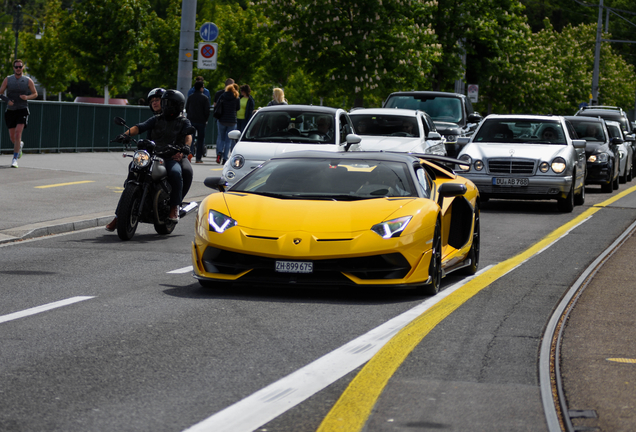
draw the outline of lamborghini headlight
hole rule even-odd
[[[408,216],[386,221],[375,225],[370,229],[373,231],[382,237],[382,238],[387,239],[395,237],[399,237],[402,232],[406,227],[412,218],[412,216]]]
[[[566,166],[566,161],[562,158],[559,157],[554,159],[551,165],[551,167],[554,172],[559,174],[565,171],[567,164]]]
[[[209,230],[219,233],[223,233],[228,229],[237,225],[237,221],[228,216],[214,210],[210,210],[208,216],[209,226]]]
[[[148,152],[144,150],[136,150],[133,156],[133,163],[136,167],[143,168],[147,166],[150,162],[150,156]]]

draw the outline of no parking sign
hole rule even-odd
[[[217,64],[218,44],[214,43],[206,42],[201,42],[198,46],[198,52],[197,67],[200,69],[217,69]]]

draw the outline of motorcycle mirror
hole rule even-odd
[[[119,117],[115,117],[114,120],[115,123],[120,126],[125,126],[126,124],[125,120],[123,118]]]

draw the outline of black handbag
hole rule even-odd
[[[220,100],[215,104],[214,108],[213,115],[216,119],[220,119],[222,117],[223,113],[223,102],[224,101]]]

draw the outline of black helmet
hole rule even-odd
[[[152,109],[151,102],[153,98],[157,98],[161,99],[161,98],[165,91],[165,89],[161,88],[153,88],[148,94],[147,101],[148,105],[152,111]]]
[[[180,92],[176,90],[167,90],[162,94],[161,100],[162,112],[166,118],[173,119],[179,116],[183,111],[185,104],[185,99],[184,95]]]

